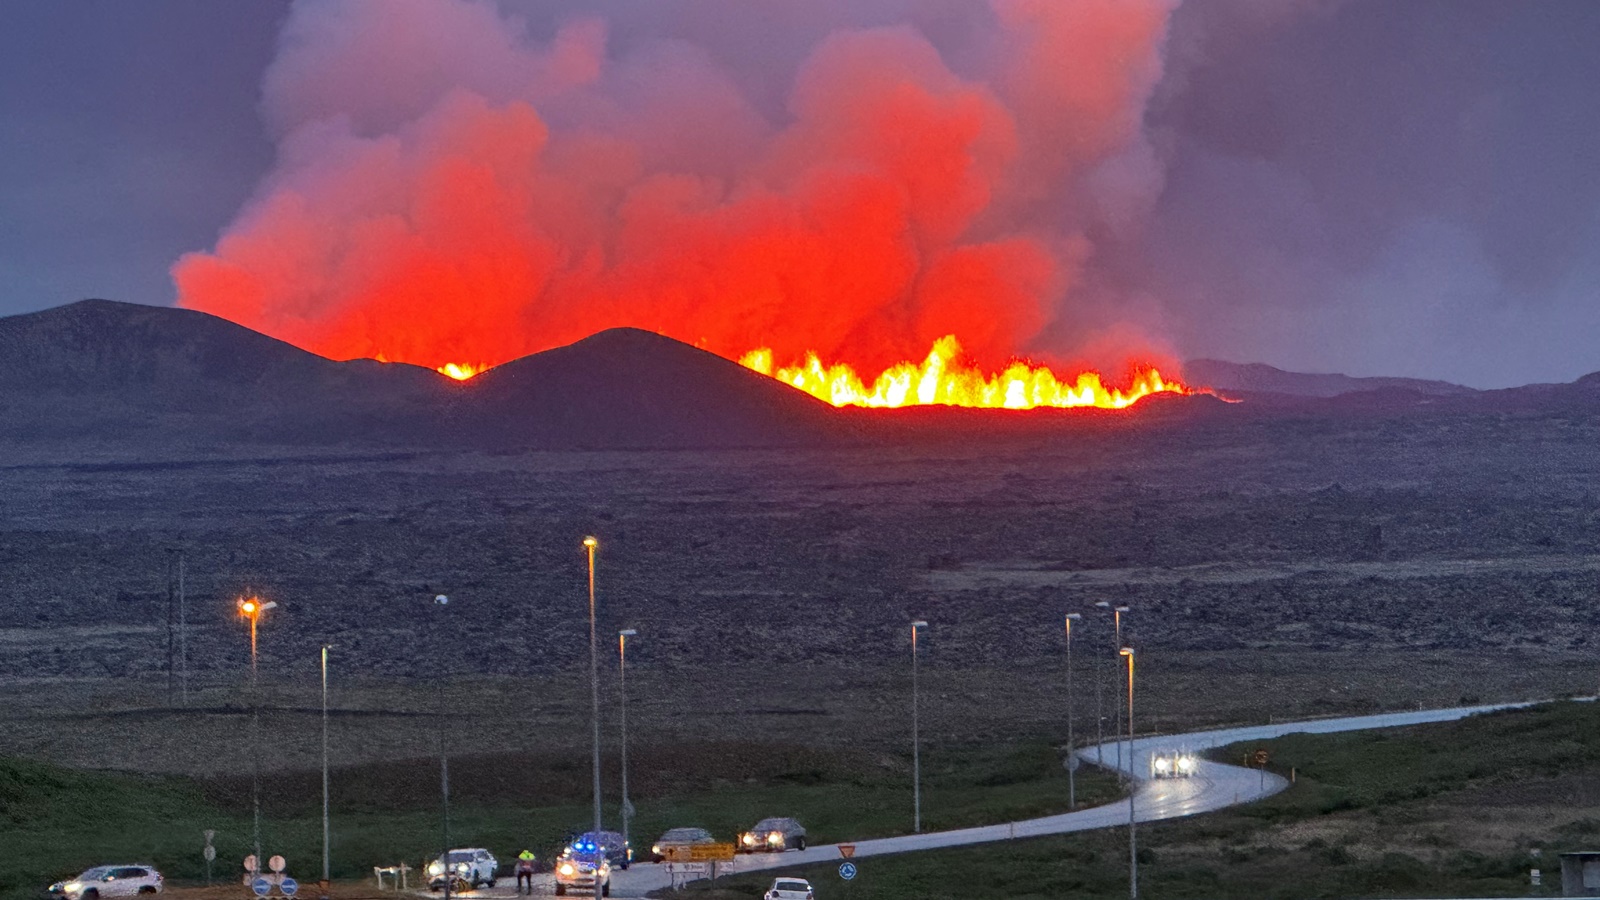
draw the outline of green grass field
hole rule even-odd
[[[1544,895],[1559,895],[1559,852],[1600,848],[1600,708],[1588,703],[1563,703],[1537,709],[1499,713],[1453,723],[1338,735],[1299,735],[1216,751],[1215,759],[1234,762],[1261,746],[1272,755],[1271,769],[1296,778],[1291,789],[1259,804],[1139,828],[1141,898],[1223,899],[1531,896],[1528,869],[1544,870]],[[1128,894],[1127,830],[1117,830],[860,860],[858,878],[846,884],[833,863],[795,869],[817,886],[819,900],[909,900],[913,898],[1046,897],[1125,898]],[[682,896],[699,900],[758,896],[773,877],[768,873],[694,884]]]
[[[73,771],[15,758],[0,760],[0,860],[0,897],[32,897],[51,882],[95,864],[120,861],[152,862],[173,882],[204,883],[203,829],[216,830],[216,878],[233,879],[251,844],[249,777],[203,781]],[[701,825],[726,839],[766,815],[792,815],[806,825],[812,843],[906,833],[911,827],[909,760],[752,744],[642,751],[632,771],[636,774],[634,844],[640,853],[668,826]],[[544,858],[590,818],[587,759],[558,761],[509,754],[453,760],[450,844],[488,847],[505,861],[527,846]],[[372,865],[418,864],[443,843],[437,760],[421,760],[408,764],[390,763],[334,772],[333,873],[336,880],[370,877]],[[1041,740],[1008,746],[930,747],[924,753],[924,823],[928,829],[954,828],[1066,810],[1067,779],[1054,746]],[[290,873],[307,880],[321,873],[320,774],[273,774],[263,781],[263,844],[266,853],[282,853],[290,862]],[[1107,802],[1118,794],[1114,781],[1102,774],[1078,773],[1079,804]],[[608,772],[607,827],[616,827],[616,781]],[[531,796],[546,802],[517,802]]]

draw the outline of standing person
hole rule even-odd
[[[526,884],[526,893],[531,896],[532,892],[532,880],[535,869],[535,855],[529,850],[525,849],[519,854],[516,867],[517,885],[518,895],[522,894]]]

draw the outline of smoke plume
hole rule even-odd
[[[333,358],[375,357],[426,364],[495,364],[620,325],[649,328],[733,358],[759,345],[783,360],[811,351],[868,368],[920,357],[938,337],[954,333],[978,362],[993,366],[1021,352],[1059,358],[1081,352],[1105,335],[1061,336],[1099,239],[1136,228],[1161,187],[1161,171],[1142,126],[1175,0],[991,0],[986,7],[947,3],[733,3],[705,0],[620,7],[614,15],[550,20],[486,2],[361,1],[294,5],[263,83],[262,116],[279,149],[275,167],[210,251],[187,254],[172,267],[181,305],[212,312]]]

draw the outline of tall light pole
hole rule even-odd
[[[587,554],[588,572],[590,667],[593,748],[592,759],[594,833],[597,844],[601,841],[602,819],[602,809],[600,763],[600,735],[595,588],[595,558],[598,542],[594,536],[586,536],[582,542]],[[597,900],[602,897],[603,888],[597,867],[594,883],[594,895]]]
[[[918,630],[927,627],[928,623],[922,620],[911,622],[913,692],[912,703],[914,785],[914,833],[921,833],[920,803],[920,754],[918,656]]]
[[[260,764],[259,715],[260,701],[258,671],[258,621],[263,612],[278,607],[275,601],[263,601],[257,596],[239,599],[236,604],[239,615],[248,620],[250,627],[251,671],[250,683],[252,702],[251,737],[252,759],[252,783],[254,868],[252,872],[252,881],[260,874],[262,860],[260,797]]]
[[[329,808],[330,804],[328,756],[328,652],[332,645],[323,645],[321,649],[322,714],[322,809],[323,843],[322,876],[319,893],[324,900],[328,897],[330,877],[331,838]]]
[[[1130,900],[1138,900],[1138,884],[1137,855],[1135,821],[1135,796],[1137,792],[1137,784],[1131,786],[1128,794],[1129,806],[1130,871]],[[1119,652],[1127,661],[1128,739],[1131,771],[1133,767],[1132,761],[1134,728],[1133,721],[1133,701],[1135,657],[1132,647],[1122,647]]]
[[[1067,613],[1065,617],[1066,659],[1067,664],[1066,685],[1068,740],[1068,753],[1067,766],[1069,777],[1069,810],[1076,810],[1075,792],[1075,772],[1078,762],[1075,756],[1073,680],[1072,653],[1072,631],[1074,622],[1081,620],[1081,613]]]
[[[1104,743],[1103,730],[1103,702],[1104,684],[1106,675],[1096,663],[1091,666],[1096,674],[1095,680],[1096,692],[1096,749],[1097,753],[1096,764],[1103,767],[1104,760],[1103,747]],[[1098,609],[1110,612],[1111,604],[1107,601],[1098,601],[1093,605]],[[1116,666],[1116,661],[1113,657],[1113,670]]]
[[[1122,614],[1129,611],[1129,607],[1125,605],[1113,607],[1115,619],[1114,651],[1120,652],[1123,646],[1121,635],[1121,622]],[[1119,701],[1114,714],[1114,733],[1120,735],[1122,720],[1122,706]],[[1116,744],[1117,750],[1117,765],[1119,781],[1123,779],[1121,742],[1120,737]],[[1133,764],[1131,758],[1131,745],[1130,747],[1129,771],[1131,771]],[[1114,665],[1117,660],[1113,657]]]
[[[449,602],[449,596],[441,594],[434,597],[434,602],[440,609],[438,620],[438,636],[435,641],[439,659],[436,721],[438,725],[438,736],[440,760],[443,846],[441,857],[443,870],[443,900],[450,900],[453,877],[450,856],[449,792],[448,761],[446,735],[448,721],[444,672],[445,648],[447,647],[445,622],[443,611]]]
[[[622,800],[621,807],[622,833],[626,849],[629,841],[629,825],[632,814],[631,804],[628,793],[628,765],[626,663],[626,648],[628,638],[638,636],[635,629],[619,630],[619,686],[621,729],[621,780]]]

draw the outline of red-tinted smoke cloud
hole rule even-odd
[[[622,324],[656,330],[731,357],[768,345],[781,361],[811,350],[865,369],[923,356],[936,338],[954,332],[979,362],[997,363],[1019,352],[1071,354],[1082,347],[1038,347],[1035,338],[1070,304],[1095,233],[1137,219],[1161,180],[1140,122],[1159,75],[1171,0],[991,0],[978,32],[935,41],[912,26],[833,28],[788,78],[786,108],[770,109],[743,87],[746,73],[690,42],[633,40],[624,53],[607,47],[615,22],[574,18],[547,41],[531,38],[527,24],[491,4],[428,0],[295,5],[263,86],[263,115],[280,148],[275,168],[210,251],[187,254],[172,268],[181,305],[212,312],[333,358],[381,357],[427,365],[502,362]]]

